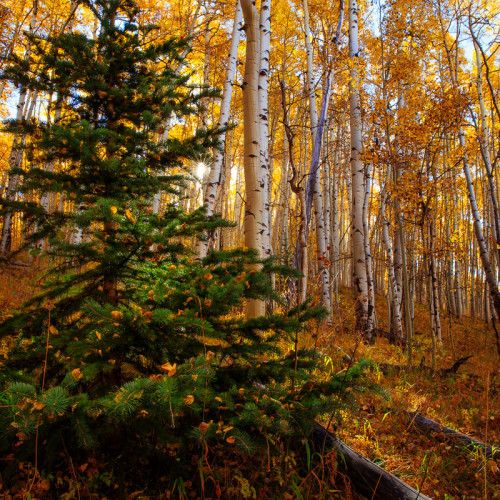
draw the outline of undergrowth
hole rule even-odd
[[[450,368],[458,358],[473,356],[455,373],[444,377],[429,371],[390,372],[386,375],[376,369],[370,376],[388,392],[391,398],[388,403],[368,394],[363,396],[358,411],[343,411],[344,420],[350,423],[338,429],[339,436],[357,451],[431,498],[440,499],[487,498],[500,499],[500,461],[488,459],[481,451],[470,452],[441,434],[425,433],[412,425],[406,415],[406,411],[417,411],[427,417],[490,445],[500,446],[500,368],[495,342],[495,334],[492,326],[471,317],[450,318],[442,310],[443,345],[438,354],[438,368]],[[320,341],[327,354],[336,360],[345,353],[358,359],[363,357],[378,363],[406,365],[405,349],[391,343],[385,338],[377,338],[375,345],[365,345],[352,335],[354,298],[349,290],[341,290],[339,310],[334,312],[333,332],[326,333]],[[432,346],[428,306],[416,303],[415,318],[415,365],[430,366]],[[387,302],[384,296],[376,296],[376,308],[380,329],[387,330]]]

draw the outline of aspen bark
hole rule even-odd
[[[435,361],[435,356],[437,347],[436,340],[442,345],[442,335],[440,315],[440,305],[438,289],[437,267],[435,255],[435,243],[436,239],[435,224],[432,213],[430,213],[428,228],[429,234],[429,270],[430,288],[429,293],[430,297],[433,340],[433,369],[436,370]]]
[[[477,87],[478,99],[480,107],[479,132],[479,142],[481,154],[487,175],[489,196],[491,203],[494,227],[494,237],[496,244],[496,251],[497,259],[500,263],[500,221],[498,204],[496,194],[495,182],[491,163],[488,139],[487,111],[484,99],[482,83],[482,59],[479,46],[475,39],[474,44],[477,68]]]
[[[198,18],[202,5],[200,0],[198,0],[196,8],[190,20],[188,19],[184,28],[185,36],[188,38],[192,37],[198,22]],[[186,63],[186,57],[190,51],[192,46],[191,40],[180,57],[180,61],[174,70],[177,75],[181,72],[183,67]],[[160,210],[162,192],[158,191],[154,196],[152,204],[152,213],[158,214]],[[165,142],[168,138],[171,122],[171,117],[167,117],[163,125],[164,130],[159,139],[160,142]]]
[[[403,338],[402,320],[401,313],[401,303],[395,272],[394,257],[389,232],[390,223],[386,216],[385,210],[387,198],[384,194],[381,199],[380,212],[382,227],[382,238],[385,246],[387,257],[387,269],[391,294],[391,311],[390,316],[391,320],[391,331],[397,339]]]
[[[372,331],[376,325],[375,318],[375,299],[373,282],[372,259],[370,248],[369,234],[368,217],[371,186],[371,165],[367,163],[365,171],[365,194],[363,204],[363,223],[364,243],[366,270],[368,297],[368,314],[367,318],[368,322],[368,331]]]
[[[224,84],[223,94],[217,127],[226,127],[229,121],[233,90],[234,81],[237,63],[237,55],[240,39],[240,32],[242,28],[242,11],[240,1],[237,1],[230,46]],[[214,214],[218,191],[220,187],[222,172],[222,168],[224,157],[224,148],[226,133],[224,132],[219,136],[220,140],[221,146],[215,150],[214,159],[209,172],[203,198],[203,204],[209,217]],[[197,240],[197,253],[200,259],[206,256],[208,246],[208,241],[204,240]]]
[[[244,168],[246,197],[244,223],[245,231],[245,246],[257,250],[258,255],[262,258],[262,236],[264,229],[264,186],[259,182],[261,178],[260,171],[260,141],[258,84],[260,64],[260,41],[259,18],[255,4],[252,0],[241,0],[242,9],[245,22],[247,38],[245,68],[243,86],[244,140]],[[253,318],[265,315],[265,303],[261,300],[249,300],[247,306],[247,318]]]
[[[326,115],[328,110],[328,105],[332,81],[332,73],[329,73],[326,79],[326,85],[323,96],[319,121],[317,125],[316,133],[313,139],[314,143],[310,166],[306,192],[305,206],[306,214],[306,227],[305,236],[307,239],[309,229],[313,203],[315,215],[317,246],[317,252],[318,256],[321,260],[320,268],[321,278],[321,297],[322,305],[330,308],[331,302],[328,284],[328,276],[323,262],[327,256],[324,221],[323,214],[323,200],[321,187],[319,167],[321,146]]]
[[[489,286],[489,289],[497,315],[500,316],[500,294],[496,277],[493,272],[491,266],[485,239],[484,238],[481,220],[475,194],[467,153],[464,150],[463,159],[463,168],[466,181],[468,196],[472,214],[474,231],[485,276]],[[465,139],[463,129],[459,129],[459,142],[461,147],[465,149]],[[472,290],[474,287],[474,283],[472,283]],[[472,300],[472,304],[475,302]]]
[[[9,177],[5,192],[6,201],[11,202],[15,199],[17,192],[19,180],[19,175],[11,170],[18,169],[21,165],[24,154],[24,147],[26,139],[26,135],[16,135],[14,138],[11,151],[8,162],[9,166]],[[3,214],[3,222],[0,241],[0,255],[5,255],[10,249],[13,215],[12,210]],[[23,85],[20,90],[16,113],[16,121],[20,121],[28,114],[27,103],[28,89]],[[38,0],[34,0],[33,5],[33,9],[30,22],[29,31],[30,36],[34,33],[37,21],[38,11]],[[28,62],[31,56],[31,40],[29,37],[24,58]],[[32,112],[36,99],[36,95],[32,97],[32,105],[30,111]]]
[[[339,178],[340,176],[337,157],[338,153],[336,145],[334,154],[332,176],[332,203],[333,207],[332,214],[332,242],[331,240],[332,250],[331,254],[332,258],[332,265],[333,283],[335,302],[338,307],[339,298],[340,264],[340,225],[338,193]]]
[[[359,56],[358,41],[358,11],[357,0],[351,0],[349,6],[349,55],[351,62],[349,85],[351,155],[350,162],[351,168],[352,190],[351,239],[353,261],[353,282],[356,295],[356,330],[363,333],[366,340],[371,340],[372,334],[370,327],[368,304],[368,293],[364,239],[363,220],[364,184],[364,169],[360,156],[362,148],[360,91],[360,81],[356,62]]]
[[[264,211],[262,222],[262,253],[263,257],[268,257],[272,254],[270,230],[271,226],[270,221],[270,195],[269,191],[270,179],[269,150],[269,121],[268,98],[269,72],[270,42],[271,37],[270,24],[270,20],[271,0],[262,0],[260,10],[260,66],[258,84],[259,117],[260,147],[260,164],[259,183],[262,184]]]
[[[290,165],[292,170],[292,177],[289,181],[291,189],[299,200],[299,226],[296,251],[294,257],[294,265],[301,271],[302,275],[298,281],[297,304],[301,304],[306,300],[307,294],[308,261],[307,254],[307,227],[306,200],[304,190],[298,181],[298,171],[295,163],[294,146],[294,134],[288,122],[288,112],[287,108],[284,82],[280,82],[282,98],[283,118],[283,122],[288,143],[288,149]]]

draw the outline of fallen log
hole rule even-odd
[[[431,500],[426,496],[420,493],[393,475],[359,454],[319,424],[316,424],[311,435],[311,440],[316,450],[328,450],[335,449],[338,455],[338,468],[349,477],[352,486],[357,493],[369,499],[390,500]]]
[[[12,261],[6,261],[6,265],[12,267],[17,267],[30,268],[35,267],[31,264],[23,263],[24,262]]]
[[[500,459],[500,448],[490,446],[460,432],[454,430],[422,415],[417,412],[406,412],[407,418],[414,424],[424,431],[432,431],[439,434],[443,434],[452,440],[459,443],[466,448],[472,451],[480,450],[483,454],[484,452],[488,458]]]

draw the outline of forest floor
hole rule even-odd
[[[500,365],[492,326],[469,317],[450,318],[442,313],[443,347],[439,349],[437,359],[439,368],[449,368],[460,357],[473,356],[455,373],[444,377],[425,371],[390,373],[386,375],[376,369],[368,375],[387,393],[387,400],[368,391],[360,397],[359,404],[343,413],[343,424],[331,430],[355,450],[431,498],[438,499],[476,499],[483,498],[500,499],[500,461],[490,460],[480,451],[470,451],[454,444],[442,434],[423,433],[408,420],[405,411],[417,411],[427,417],[488,444],[500,446]],[[332,327],[312,328],[304,344],[315,343],[336,371],[347,366],[342,359],[344,352],[356,360],[364,358],[380,363],[406,365],[406,354],[400,346],[390,344],[386,338],[377,338],[374,345],[367,345],[353,335],[354,313],[354,295],[344,289],[340,294],[338,307],[334,310]],[[18,308],[37,289],[36,272],[28,268],[8,268],[0,271],[0,313]],[[415,332],[414,365],[430,366],[432,347],[428,306],[417,303],[415,311]],[[235,469],[238,457],[230,457],[226,472],[228,485],[237,470],[240,492],[244,486],[259,497],[257,483],[266,477],[264,467],[253,472],[245,466]],[[378,295],[376,305],[379,327],[388,331],[386,298]],[[294,495],[284,492],[285,498],[292,499]],[[312,335],[316,329],[317,339]],[[301,498],[316,498],[306,495]]]
[[[363,395],[357,410],[348,410],[343,416],[343,423],[337,430],[337,435],[358,452],[433,499],[473,499],[483,498],[500,499],[500,461],[490,460],[480,451],[470,451],[453,443],[442,434],[423,433],[409,421],[406,411],[414,411],[487,444],[500,446],[500,366],[493,326],[480,320],[468,317],[450,318],[442,312],[442,327],[443,347],[437,351],[437,368],[450,368],[459,357],[472,356],[456,373],[443,376],[426,371],[389,373],[385,375],[376,369],[371,376],[388,394],[389,399],[385,400],[372,394]],[[335,361],[341,354],[337,347],[356,360],[365,358],[381,364],[406,365],[406,354],[400,346],[390,344],[386,338],[377,338],[374,345],[367,345],[353,337],[354,303],[353,293],[342,291],[339,295],[339,307],[334,311],[333,331],[325,331],[319,342]],[[414,365],[432,366],[432,346],[429,310],[425,304],[416,304],[415,315]],[[387,304],[384,296],[377,296],[376,305],[379,328],[387,330]]]

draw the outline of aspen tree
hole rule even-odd
[[[385,210],[387,199],[387,184],[386,184],[383,195],[381,196],[380,209],[380,215],[382,226],[382,237],[385,247],[387,258],[387,268],[391,297],[391,315],[393,322],[391,325],[391,331],[397,339],[401,339],[403,335],[401,312],[401,302],[395,272],[394,259],[394,255],[391,243],[389,232],[390,223],[386,215]],[[388,170],[388,174],[390,174],[390,170]],[[394,332],[392,332],[392,328],[394,328]]]
[[[376,325],[375,318],[376,320],[375,311],[375,300],[373,280],[372,259],[370,248],[368,217],[371,188],[371,165],[367,163],[365,170],[365,194],[363,204],[363,221],[364,243],[366,269],[368,296],[368,331],[372,331]]]
[[[12,146],[8,162],[9,166],[9,176],[8,183],[5,190],[5,198],[8,203],[12,202],[16,198],[19,180],[19,174],[15,172],[21,165],[24,153],[24,147],[26,139],[26,134],[16,134]],[[19,92],[19,96],[16,113],[16,121],[21,121],[23,118],[30,119],[27,115],[28,112],[33,110],[36,99],[36,93],[29,92],[26,84],[22,84]],[[10,245],[12,229],[13,215],[12,211],[9,210],[3,213],[3,223],[0,241],[0,255],[4,255],[10,251]],[[34,33],[37,21],[38,11],[38,0],[34,0],[29,29],[30,36]],[[29,63],[31,56],[31,40],[28,39],[24,60]],[[32,104],[31,108],[28,108],[27,104],[31,93]]]
[[[233,90],[234,81],[237,63],[237,56],[242,26],[242,11],[240,1],[238,1],[236,7],[231,38],[231,42],[228,56],[226,74],[225,74],[223,94],[218,123],[218,127],[227,127],[229,121]],[[203,204],[206,210],[207,215],[210,216],[214,214],[217,197],[217,195],[221,182],[222,168],[224,157],[224,145],[226,134],[224,131],[220,137],[221,146],[215,150],[214,160],[211,165],[203,198]],[[197,240],[197,252],[200,259],[206,255],[209,241]]]
[[[357,65],[357,61],[359,57],[358,38],[358,11],[357,0],[350,0],[349,7],[349,46],[350,68],[349,91],[351,154],[350,162],[351,168],[352,192],[351,238],[353,261],[353,282],[356,295],[356,330],[363,333],[366,340],[371,340],[372,336],[368,305],[369,300],[366,267],[365,244],[365,236],[363,228],[364,176],[363,164],[360,158],[362,147],[361,120],[360,81]]]
[[[483,93],[482,76],[482,59],[478,41],[475,39],[473,40],[475,52],[477,68],[477,78],[476,82],[479,106],[480,106],[479,127],[479,143],[481,155],[486,171],[488,183],[488,192],[491,204],[493,219],[494,235],[497,257],[500,261],[500,221],[498,204],[496,194],[495,182],[492,167],[488,139],[487,112]]]
[[[478,207],[470,167],[468,154],[466,148],[465,134],[462,126],[460,126],[458,132],[459,145],[462,151],[462,162],[470,207],[472,215],[474,232],[484,273],[489,286],[489,290],[497,314],[500,318],[500,293],[497,279],[493,272],[483,231],[481,218]],[[456,86],[458,85],[458,69],[446,38],[446,32],[444,28],[441,15],[439,17],[443,38],[443,43],[447,58],[449,71],[452,83]],[[474,288],[474,282],[472,279],[471,286],[471,307],[475,308],[474,300],[472,296]],[[459,44],[455,41],[455,51],[459,51]]]
[[[270,24],[271,0],[262,0],[260,10],[260,19],[259,23],[260,39],[260,66],[258,80],[259,129],[259,139],[260,153],[259,151],[260,164],[259,181],[262,185],[262,191],[264,207],[263,208],[264,212],[262,220],[262,255],[267,258],[272,254],[270,228],[271,230],[270,217],[270,195],[269,191],[270,177],[269,154],[269,121],[268,98],[269,74],[270,42],[271,37]]]
[[[302,275],[298,280],[297,303],[300,304],[306,300],[307,294],[308,257],[307,246],[307,222],[305,193],[300,181],[298,179],[298,170],[295,163],[294,142],[295,135],[290,126],[288,120],[288,113],[284,82],[280,82],[282,98],[283,118],[283,122],[288,145],[289,160],[292,171],[292,177],[289,181],[291,190],[297,197],[299,204],[299,223],[297,245],[294,260],[294,265],[301,271]]]
[[[261,57],[260,52],[260,41],[259,18],[255,4],[252,0],[241,0],[242,9],[245,22],[245,29],[247,37],[245,67],[243,85],[244,141],[244,159],[245,191],[246,195],[244,220],[245,234],[245,246],[256,250],[259,256],[262,257],[262,235],[264,231],[265,212],[264,207],[264,186],[261,180],[260,151],[259,102],[258,82]],[[261,300],[253,299],[248,301],[247,308],[247,317],[253,318],[265,315],[265,303]]]
[[[201,8],[201,0],[198,0],[194,13],[190,17],[189,15],[184,28],[185,35],[188,39],[192,38],[199,21],[199,16]],[[166,142],[168,139],[171,126],[172,116],[168,115],[164,120],[162,129],[159,133],[159,142]],[[174,71],[177,76],[179,76],[186,62],[186,57],[191,50],[192,46],[192,39],[191,39],[184,50],[181,55],[181,60],[176,65]],[[160,204],[163,192],[159,191],[154,196],[152,204],[152,211],[156,214],[160,213]]]
[[[61,32],[62,34],[67,27],[67,33],[71,34],[73,30],[74,18],[79,3],[75,0],[72,0],[70,6],[70,12]],[[56,126],[61,118],[64,100],[59,94],[56,99],[53,121]],[[47,214],[50,209],[51,194],[48,190],[42,193],[40,200],[40,205]],[[37,241],[37,248],[42,252],[45,248],[47,243],[45,238]],[[56,165],[55,159],[48,163],[45,169],[48,172],[53,172]],[[51,106],[48,106],[47,119],[49,125],[51,121],[50,110]],[[35,227],[35,233],[38,228],[38,223]],[[62,193],[60,198],[63,198]]]

